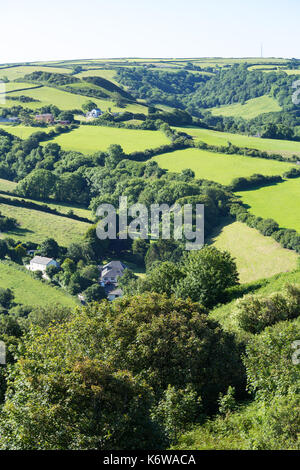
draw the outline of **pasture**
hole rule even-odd
[[[14,190],[18,183],[4,179],[0,179],[0,190],[5,191],[10,191],[10,192]]]
[[[111,144],[120,144],[126,153],[137,151],[141,151],[150,148],[155,148],[170,142],[165,135],[159,131],[152,131],[129,129],[100,126],[92,126],[84,125],[68,133],[59,135],[59,136],[48,142],[55,142],[61,146],[64,150],[72,150],[81,152],[87,154],[91,154],[97,151],[105,151]]]
[[[31,274],[24,268],[22,268],[11,262],[0,262],[0,287],[12,289],[15,296],[15,303],[30,306],[43,306],[59,304],[68,307],[73,308],[77,305],[75,298],[61,290],[53,287],[39,280],[33,278]]]
[[[193,137],[196,142],[200,140],[210,145],[220,146],[228,145],[228,142],[240,147],[244,147],[256,149],[270,153],[275,153],[280,154],[288,158],[294,155],[300,156],[300,142],[284,140],[266,139],[239,134],[235,134],[198,128],[188,127],[185,128],[181,127],[176,127],[176,129],[185,132]]]
[[[5,100],[5,103],[0,104],[1,107],[10,107],[18,105],[34,110],[38,109],[44,106],[54,105],[63,110],[77,109],[81,109],[83,104],[90,100],[92,100],[98,107],[104,111],[106,111],[110,108],[112,112],[124,112],[125,110],[134,113],[147,113],[147,108],[137,103],[130,103],[124,108],[118,107],[111,99],[103,99],[93,98],[86,96],[61,90],[53,87],[43,86],[39,88],[33,88],[20,91],[14,91],[8,94],[11,97],[17,97],[22,95],[33,98],[40,101],[24,103],[18,100]]]
[[[293,164],[272,160],[257,158],[247,157],[239,155],[230,155],[210,152],[202,150],[190,148],[160,155],[153,158],[161,167],[173,172],[180,172],[184,169],[190,168],[194,171],[197,178],[202,178],[214,181],[226,185],[230,184],[235,177],[249,176],[255,173],[259,173],[265,175],[281,175],[290,168],[294,166]]]
[[[93,220],[92,211],[83,207],[72,204],[61,202],[38,201],[28,198],[21,197],[13,195],[13,196],[9,195],[1,194],[1,197],[12,199],[21,200],[25,200],[29,202],[33,202],[39,205],[46,205],[52,209],[55,209],[61,213],[66,214],[71,211],[77,216],[86,218],[92,221]],[[7,180],[0,179],[0,191],[12,191],[18,183],[11,182]],[[0,213],[1,211],[1,205],[0,207]]]
[[[210,110],[213,115],[217,115],[239,117],[246,119],[251,119],[263,113],[276,112],[281,111],[281,107],[275,99],[268,96],[262,96],[257,98],[251,99],[245,102],[245,104],[238,103],[230,105],[211,108]]]
[[[220,233],[212,238],[213,245],[221,250],[227,250],[235,258],[241,283],[245,283],[272,276],[282,272],[292,271],[297,268],[298,255],[293,251],[282,248],[273,238],[264,236],[255,229],[249,227],[245,224],[240,222],[233,222],[220,228]]]
[[[21,241],[31,241],[37,243],[41,242],[47,237],[53,238],[61,245],[66,247],[73,243],[81,241],[83,236],[91,225],[87,223],[56,215],[37,210],[14,206],[6,204],[1,204],[0,207],[1,214],[5,216],[14,217],[20,224],[19,228],[9,232],[1,233],[1,238],[9,237]]]
[[[26,90],[21,92],[14,92],[10,93],[10,96],[17,97],[23,95],[39,100],[39,102],[32,102],[26,103],[26,107],[34,110],[43,106],[48,106],[52,104],[58,107],[63,110],[81,108],[84,103],[89,99],[88,97],[64,91],[50,87],[44,86],[39,88]],[[112,104],[110,101],[94,99],[93,100],[99,107],[103,109],[107,109]],[[10,106],[21,104],[22,106],[22,103],[18,101],[7,100],[7,105]]]
[[[7,92],[16,91],[16,90],[25,89],[31,88],[37,86],[37,85],[31,83],[21,82],[9,82],[4,84],[6,93]],[[26,92],[26,90],[23,91]],[[1,69],[0,72],[1,74]]]
[[[0,78],[7,77],[11,81],[22,78],[26,75],[37,71],[53,73],[61,73],[66,74],[70,73],[73,69],[61,67],[41,66],[29,65],[27,66],[21,65],[19,66],[13,66],[0,69]]]
[[[282,228],[296,229],[300,234],[300,213],[299,209],[300,205],[300,178],[291,179],[279,184],[265,187],[251,191],[246,191],[237,193],[241,198],[244,203],[248,205],[251,213],[264,218],[273,218]]]
[[[18,137],[22,139],[26,139],[31,135],[36,132],[40,132],[40,131],[44,132],[48,132],[52,129],[48,127],[43,128],[39,127],[28,126],[20,125],[2,124],[1,126],[0,124],[0,129],[2,129],[9,133]]]
[[[96,69],[93,68],[86,70],[76,74],[76,77],[80,78],[91,77],[101,77],[110,81],[118,85],[119,85],[117,81],[113,78],[116,76],[116,71],[113,69],[102,69],[100,68]]]

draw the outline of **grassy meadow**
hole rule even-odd
[[[112,69],[95,69],[91,68],[91,69],[83,71],[75,75],[77,76],[75,77],[82,78],[95,76],[93,77],[101,77],[110,81],[118,85],[119,85],[117,81],[113,79],[116,75],[116,70]]]
[[[0,190],[5,191],[13,191],[18,183],[11,181],[3,179],[0,178]]]
[[[80,217],[84,217],[88,219],[92,220],[92,211],[83,207],[72,204],[60,202],[39,201],[28,198],[21,197],[2,194],[1,193],[1,197],[12,199],[21,200],[25,200],[30,202],[34,202],[35,204],[42,205],[46,204],[47,206],[60,212],[66,215],[70,210],[76,215]],[[7,180],[0,179],[0,191],[13,191],[17,183],[11,182]],[[1,211],[1,204],[0,206],[0,213]]]
[[[53,73],[61,73],[66,74],[71,72],[73,70],[70,68],[59,67],[43,66],[36,66],[34,65],[24,66],[20,66],[6,67],[0,69],[0,78],[7,77],[11,81],[22,78],[26,75],[37,71]]]
[[[137,151],[141,151],[150,148],[154,148],[169,143],[169,141],[165,135],[159,131],[150,131],[129,129],[100,126],[91,126],[85,125],[66,134],[62,134],[50,141],[58,143],[64,150],[75,150],[87,154],[91,154],[100,150],[105,151],[111,144],[120,144],[126,153]]]
[[[9,83],[5,83],[5,91],[8,92],[17,91],[15,90],[29,89],[37,86],[36,84],[24,82],[7,82]],[[22,90],[25,92],[26,92],[26,90]],[[1,74],[1,69],[0,72]]]
[[[18,105],[34,110],[44,106],[48,106],[52,104],[63,110],[77,109],[81,109],[83,104],[90,100],[97,104],[98,107],[104,111],[106,111],[110,108],[112,112],[124,112],[124,110],[135,113],[147,113],[147,108],[141,105],[135,103],[131,103],[126,106],[126,108],[121,108],[115,105],[114,101],[107,99],[103,99],[93,98],[86,96],[61,90],[53,87],[41,86],[43,87],[19,91],[14,91],[9,94],[10,97],[16,97],[23,95],[33,98],[40,101],[34,102],[29,102],[25,104],[18,100],[6,100],[5,103],[0,104],[1,107],[10,107]]]
[[[235,177],[249,176],[255,173],[259,173],[265,175],[281,175],[294,165],[290,163],[280,162],[272,160],[248,157],[237,155],[231,155],[214,153],[202,150],[190,148],[192,149],[181,150],[160,155],[153,158],[162,168],[167,169],[173,172],[179,172],[187,168],[192,169],[195,173],[196,177],[211,180],[228,186]]]
[[[300,213],[299,209],[300,205],[300,178],[291,179],[275,185],[260,188],[256,190],[239,192],[238,194],[244,203],[248,205],[251,213],[264,218],[273,218],[281,227],[294,229],[300,232]]]
[[[249,227],[245,224],[238,222],[233,222],[220,228],[220,233],[212,238],[212,242],[217,249],[229,251],[236,261],[241,283],[246,283],[260,279],[270,277],[278,273],[291,271],[296,269],[299,257],[294,251],[288,250],[281,247],[273,238],[264,236],[255,229]]]
[[[276,153],[288,157],[295,155],[300,156],[300,142],[283,140],[268,139],[264,139],[257,137],[253,137],[240,134],[234,134],[230,133],[190,127],[182,128],[184,127],[176,127],[176,129],[185,132],[195,138],[195,141],[203,141],[210,145],[220,146],[228,145],[229,142],[240,147],[246,147],[256,149],[270,153]]]
[[[23,305],[34,306],[42,306],[58,304],[71,308],[76,306],[76,300],[72,297],[63,291],[48,285],[42,281],[34,279],[30,273],[24,268],[19,267],[15,263],[0,262],[0,288],[8,288],[12,289],[15,296],[15,302]]]
[[[51,127],[43,127],[45,128],[30,126],[18,125],[6,124],[2,124],[1,126],[0,124],[0,129],[2,129],[11,134],[21,138],[22,139],[26,139],[33,133],[42,131],[48,133],[51,129]]]
[[[23,95],[39,100],[38,102],[34,102],[26,103],[26,107],[34,110],[43,106],[47,106],[52,104],[58,107],[63,110],[68,110],[72,109],[81,108],[82,104],[86,102],[89,98],[87,97],[64,91],[50,87],[44,86],[39,88],[33,89],[25,90],[21,92],[14,92],[10,93],[10,96],[17,97]],[[108,108],[112,103],[109,101],[93,99],[100,107],[104,108],[105,104]],[[6,106],[11,106],[19,104],[18,101],[7,100]],[[21,106],[23,104],[20,102]]]
[[[64,217],[36,210],[21,207],[17,207],[6,204],[0,204],[0,213],[5,216],[14,217],[20,224],[19,228],[9,232],[1,233],[1,238],[9,237],[19,241],[30,241],[38,243],[42,242],[47,237],[53,238],[61,245],[66,247],[75,242],[80,242],[85,233],[90,226],[90,224]]]
[[[271,97],[267,96],[262,96],[257,98],[251,99],[245,102],[245,104],[238,103],[230,105],[211,108],[210,110],[213,115],[220,115],[227,116],[240,117],[246,119],[251,119],[256,117],[261,114],[266,113],[273,112],[277,112],[281,111],[281,107],[275,99]]]

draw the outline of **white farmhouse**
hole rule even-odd
[[[117,284],[117,281],[118,277],[122,277],[123,273],[126,268],[126,267],[122,262],[118,261],[112,261],[102,267],[101,268],[101,274],[100,281],[102,286],[104,286],[109,283]]]
[[[93,118],[97,118],[103,114],[103,112],[98,108],[94,108],[96,109],[93,109],[85,115],[89,119]]]
[[[52,266],[59,267],[59,263],[52,258],[50,258],[39,256],[34,256],[34,257],[30,262],[30,263],[27,267],[29,270],[34,271],[42,271],[44,274],[48,266]]]

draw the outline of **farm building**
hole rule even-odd
[[[122,289],[118,288],[116,288],[108,292],[107,297],[109,301],[112,301],[123,296],[123,292]]]
[[[89,119],[93,118],[97,118],[103,114],[103,112],[98,108],[94,108],[96,109],[93,109],[85,115]]]
[[[39,122],[49,123],[53,123],[54,122],[54,118],[53,114],[49,113],[47,113],[45,114],[36,115],[35,117],[35,120]]]
[[[108,283],[116,284],[117,282],[118,277],[122,277],[123,273],[126,268],[126,267],[122,262],[118,261],[112,261],[102,267],[101,268],[100,284],[104,286]]]
[[[34,256],[34,257],[30,262],[30,264],[26,267],[31,271],[40,271],[45,272],[47,268],[47,267],[52,266],[59,267],[59,263],[52,258],[50,258],[39,256]]]

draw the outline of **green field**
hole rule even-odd
[[[300,232],[300,179],[296,178],[271,186],[264,187],[254,191],[246,191],[238,193],[244,203],[249,205],[251,213],[264,218],[272,218],[277,221],[280,226],[286,228],[294,229]]]
[[[1,126],[0,124],[0,129],[2,129],[11,134],[21,138],[22,139],[26,139],[33,133],[42,131],[47,133],[52,129],[48,127],[43,128],[39,127],[27,126],[22,125],[2,124]]]
[[[26,89],[35,87],[36,85],[31,83],[21,82],[10,82],[4,84],[5,86],[5,91],[8,92],[22,89],[26,88]],[[26,90],[24,90],[24,93],[26,93]]]
[[[199,141],[200,140],[210,145],[220,146],[228,145],[228,142],[240,147],[245,147],[252,148],[271,153],[281,154],[287,157],[294,155],[300,156],[300,142],[282,140],[268,139],[264,139],[257,137],[253,137],[240,134],[235,134],[204,129],[189,127],[184,128],[180,127],[176,127],[176,129],[187,133],[194,137],[195,141]]]
[[[244,105],[238,103],[226,106],[222,106],[209,109],[213,115],[220,115],[227,116],[240,117],[246,119],[251,119],[263,113],[276,112],[281,111],[281,107],[275,99],[267,96],[263,96],[246,101]]]
[[[73,70],[67,68],[42,66],[35,66],[29,65],[31,66],[20,66],[1,68],[0,71],[0,77],[7,77],[10,81],[22,78],[26,75],[34,72],[39,71],[53,73],[62,73],[64,74],[69,73]]]
[[[86,125],[78,128],[67,134],[63,134],[50,141],[58,143],[64,150],[73,150],[88,154],[90,154],[100,150],[107,150],[108,147],[113,144],[118,144],[122,146],[125,152],[141,151],[150,148],[154,148],[169,143],[169,141],[165,135],[159,131],[149,131],[119,128],[115,128],[102,126],[90,126]]]
[[[0,204],[0,211],[2,215],[16,218],[21,227],[10,232],[1,233],[1,238],[10,237],[22,241],[30,241],[39,243],[48,237],[53,238],[62,246],[67,246],[75,242],[80,242],[85,233],[90,226],[90,224],[64,217],[51,214],[44,212],[26,208],[13,206],[5,204]]]
[[[222,227],[219,234],[211,239],[218,249],[229,251],[236,260],[238,270],[241,283],[254,281],[263,278],[270,277],[278,273],[290,271],[296,269],[299,256],[293,251],[284,249],[272,238],[261,235],[256,229],[250,228],[245,224],[238,222],[234,222]]]
[[[46,201],[45,202],[41,201],[33,200],[33,199],[1,194],[1,197],[12,199],[20,200],[25,199],[26,201],[33,202],[40,205],[46,204],[47,206],[60,212],[66,214],[70,211],[73,211],[74,214],[92,220],[92,211],[83,207],[61,202],[59,203],[52,202]],[[16,185],[17,184],[6,180],[0,179],[0,191],[13,191]],[[1,204],[0,207],[1,209]]]
[[[246,157],[239,155],[231,155],[215,153],[191,148],[192,149],[181,150],[157,156],[153,158],[160,166],[173,172],[179,172],[187,168],[192,169],[195,173],[196,177],[215,181],[226,185],[230,184],[233,178],[252,175],[255,173],[266,175],[282,175],[285,171],[294,166],[294,164],[265,159]]]
[[[45,306],[50,304],[52,305],[57,303],[71,308],[77,305],[74,298],[63,292],[63,291],[48,285],[39,280],[34,279],[26,269],[27,268],[22,269],[13,263],[0,262],[0,288],[9,288],[13,290],[15,297],[15,302],[25,305],[32,306]]]
[[[84,96],[79,95],[60,90],[55,88],[43,86],[44,87],[33,89],[27,90],[20,92],[13,92],[9,95],[16,97],[21,95],[25,95],[39,100],[39,102],[25,103],[26,107],[31,109],[35,109],[52,104],[64,110],[67,109],[72,109],[81,108],[82,104],[86,102],[89,98]],[[110,101],[102,100],[92,98],[99,108],[106,109],[114,104]],[[11,106],[15,105],[20,104],[24,106],[24,103],[16,101],[8,100],[6,104],[7,106]]]
[[[23,103],[17,100],[8,100],[4,103],[0,104],[3,107],[10,107],[18,105],[34,110],[44,106],[48,106],[52,104],[63,110],[80,109],[88,100],[92,100],[102,110],[107,111],[110,107],[112,112],[124,112],[124,110],[135,113],[147,113],[147,108],[141,105],[133,103],[126,106],[126,108],[120,108],[112,101],[107,99],[90,98],[90,97],[68,92],[55,88],[44,86],[39,88],[17,91],[10,93],[9,96],[16,97],[23,95],[39,100],[38,102]]]
[[[0,190],[5,191],[13,191],[15,188],[17,184],[15,182],[3,179],[0,179]]]
[[[101,77],[111,81],[112,82],[118,85],[119,85],[117,81],[113,78],[116,76],[116,70],[112,69],[90,69],[81,72],[78,74],[76,74],[76,77],[81,78],[94,76],[97,77]]]

